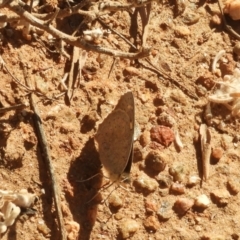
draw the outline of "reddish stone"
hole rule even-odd
[[[152,140],[157,142],[161,144],[166,147],[170,145],[174,140],[175,138],[174,133],[169,127],[163,126],[155,126],[150,130],[151,138]]]
[[[213,148],[212,151],[212,156],[214,159],[215,160],[219,161],[221,158],[223,154],[223,149],[219,147],[215,148]]]
[[[145,219],[144,223],[143,223],[146,229],[150,230],[155,232],[156,231],[160,228],[160,224],[158,220],[155,216],[150,216],[146,219]]]
[[[163,150],[164,149],[163,145],[160,144],[154,141],[152,141],[149,145],[150,148],[154,150]]]

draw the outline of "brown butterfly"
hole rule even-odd
[[[129,177],[132,163],[133,155],[134,126],[135,118],[135,113],[134,98],[132,92],[128,92],[122,95],[117,105],[113,111],[109,114],[99,126],[97,133],[95,136],[95,143],[99,152],[100,160],[102,164],[105,171],[112,182],[125,180]]]

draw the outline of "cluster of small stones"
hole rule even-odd
[[[155,232],[160,228],[161,222],[166,222],[175,214],[181,217],[183,216],[192,209],[202,213],[213,204],[216,204],[219,208],[227,205],[232,194],[235,195],[240,191],[240,180],[233,178],[227,182],[227,189],[220,189],[214,190],[207,194],[201,193],[195,197],[189,197],[189,189],[200,186],[201,178],[197,175],[192,175],[186,176],[184,166],[180,165],[174,166],[169,166],[169,156],[165,153],[163,149],[159,150],[159,149],[150,150],[146,153],[142,155],[141,147],[151,146],[151,141],[157,141],[157,143],[166,147],[170,145],[174,138],[169,125],[169,127],[157,126],[149,132],[145,131],[140,137],[140,145],[135,146],[135,152],[137,152],[137,160],[144,158],[144,163],[141,165],[144,171],[134,180],[134,186],[143,193],[148,194],[158,191],[163,199],[160,204],[157,201],[150,197],[145,198],[145,205],[146,217],[143,223],[146,230],[150,232]],[[124,239],[132,235],[140,228],[140,224],[135,220],[129,219],[119,224],[119,231],[121,232]],[[211,158],[214,159],[215,163],[219,161],[223,154],[223,150],[218,147],[212,149]],[[117,207],[122,207],[123,203],[119,198],[110,198],[110,205]],[[163,198],[170,194],[177,197],[172,202]],[[161,118],[161,121],[171,119],[165,116]]]

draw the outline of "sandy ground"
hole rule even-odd
[[[178,1],[176,2],[153,3],[150,18],[146,46],[151,47],[149,60],[156,68],[152,67],[146,59],[132,60],[99,54],[89,51],[79,85],[74,91],[70,105],[65,95],[55,100],[50,99],[63,92],[60,82],[66,72],[70,70],[71,62],[58,53],[49,52],[39,41],[27,40],[22,37],[21,28],[14,28],[10,24],[1,30],[1,54],[10,72],[24,84],[28,76],[33,88],[40,94],[32,93],[42,121],[58,187],[65,228],[69,240],[76,239],[107,239],[206,240],[240,239],[240,198],[238,193],[240,189],[239,170],[240,166],[239,133],[239,117],[231,117],[231,111],[221,104],[211,104],[210,121],[205,114],[207,97],[215,91],[217,81],[222,81],[221,76],[232,73],[237,64],[237,56],[232,52],[237,40],[224,30],[217,2]],[[1,113],[0,126],[0,136],[1,169],[0,173],[1,189],[17,191],[24,189],[37,195],[37,200],[33,205],[29,214],[23,208],[21,214],[2,236],[2,240],[27,240],[60,239],[60,235],[53,198],[51,182],[39,143],[31,107]],[[93,200],[89,201],[109,179],[99,175],[87,181],[83,181],[100,172],[101,162],[93,140],[99,125],[113,111],[121,96],[130,90],[134,95],[137,138],[134,142],[134,156],[131,171],[131,183],[116,189],[117,184],[101,189],[99,194]],[[142,30],[140,14],[119,11],[104,16],[103,20],[139,48],[141,44]],[[3,108],[20,103],[29,103],[29,93],[14,81],[4,68],[0,73],[0,102]],[[197,181],[203,177],[201,146],[199,130],[201,124],[207,124],[211,134],[211,160],[209,166],[209,176],[207,181]],[[126,42],[112,32],[97,43],[103,46],[128,52],[132,50]],[[81,19],[77,14],[57,22],[60,29],[71,35]],[[227,51],[217,65],[217,74],[211,72],[212,61],[220,50]],[[196,206],[196,198],[203,194],[206,195],[209,203],[206,207]],[[158,144],[153,137],[153,130],[165,129],[162,140]],[[173,139],[178,130],[183,147],[179,147]],[[227,21],[239,31],[239,22],[226,17]],[[41,38],[47,46],[48,33],[45,33]],[[73,48],[67,45],[65,50],[72,56]],[[88,27],[83,25],[80,33]],[[197,183],[189,184],[194,178]],[[94,27],[102,27],[97,22]],[[123,140],[119,139],[120,147]]]

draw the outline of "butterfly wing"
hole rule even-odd
[[[130,128],[132,140],[131,145],[130,147],[129,145],[129,151],[128,160],[126,165],[124,171],[127,175],[130,173],[133,157],[133,143],[134,133],[135,115],[135,110],[134,97],[132,92],[127,92],[121,97],[115,109],[121,109],[127,113],[129,117],[130,121],[131,129]]]
[[[115,109],[120,109],[124,111],[128,114],[130,120],[130,124],[132,124],[131,133],[132,131],[132,137],[134,133],[135,111],[135,109],[134,98],[132,92],[127,92],[121,97]]]
[[[101,162],[103,166],[108,173],[111,179],[117,179],[123,172],[128,162],[128,161],[132,146],[133,135],[132,126],[129,116],[126,111],[119,108],[110,113],[104,120],[103,122],[99,127],[96,135],[95,136],[95,140],[98,150]]]

